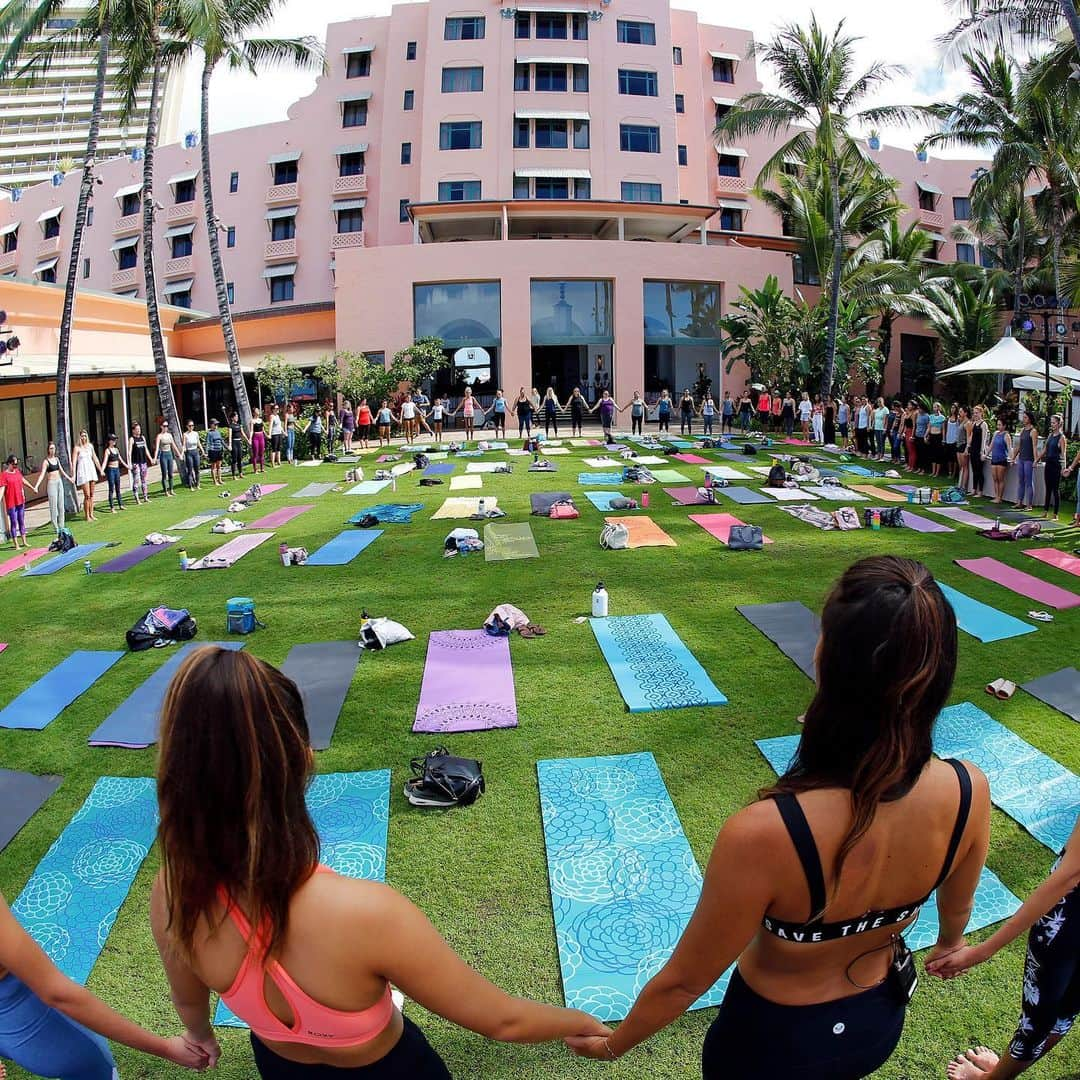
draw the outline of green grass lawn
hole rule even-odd
[[[448,485],[420,489],[414,474],[373,499],[330,493],[231,569],[182,574],[172,551],[119,575],[84,575],[79,564],[48,578],[0,578],[0,706],[76,648],[123,649],[124,631],[153,604],[190,608],[204,641],[223,635],[227,597],[253,595],[266,628],[246,640],[251,652],[279,664],[295,642],[356,638],[361,608],[404,621],[417,640],[362,659],[330,749],[317,757],[321,772],[393,768],[387,881],[418,903],[463,957],[509,991],[562,1004],[535,774],[537,759],[653,751],[699,863],[704,864],[719,826],[773,776],[753,739],[793,732],[813,688],[799,670],[734,610],[737,604],[799,599],[818,611],[829,586],[849,563],[874,552],[896,552],[917,558],[958,589],[1022,618],[1032,603],[951,565],[958,556],[990,555],[1067,587],[1079,582],[1023,556],[1018,545],[989,543],[961,524],[953,534],[928,535],[899,530],[822,533],[769,506],[716,507],[763,526],[776,543],[759,553],[731,553],[699,528],[654,485],[648,512],[677,542],[679,547],[603,552],[597,543],[603,517],[582,497],[577,522],[528,518],[530,490],[579,491],[579,460],[595,451],[577,449],[552,475],[530,474],[519,457],[512,476],[484,476],[484,493],[497,495],[511,522],[531,520],[540,559],[486,564],[482,554],[443,560],[443,537],[456,522],[430,521],[431,510],[450,494]],[[59,791],[0,855],[0,889],[11,902],[100,775],[151,776],[154,752],[89,748],[87,736],[166,656],[153,652],[127,657],[43,732],[0,731],[0,763],[7,767],[65,776]],[[479,627],[491,608],[505,600],[517,605],[549,631],[543,639],[511,641],[520,723],[518,729],[437,737],[411,735],[429,631]],[[601,578],[611,594],[611,615],[663,612],[730,701],[726,707],[628,714],[587,624],[577,624]],[[948,985],[923,978],[899,1051],[878,1076],[896,1079],[942,1076],[949,1056],[977,1042],[1002,1048],[1017,1019],[1023,951],[1020,942],[983,967]],[[618,1063],[604,1067],[570,1057],[562,1046],[498,1046],[411,1007],[411,1011],[458,1078],[643,1077],[667,1080],[697,1076],[700,1048],[712,1011],[690,1014]],[[987,646],[963,634],[953,701],[970,700],[1072,770],[1080,769],[1080,743],[1075,723],[1020,691],[1010,703],[992,700],[982,688],[999,675],[1021,682],[1075,663],[1080,613],[1074,608],[1031,635]],[[147,923],[148,889],[158,861],[153,853],[140,873],[90,980],[91,988],[133,1018],[164,1033],[177,1027]],[[473,808],[446,813],[416,811],[401,794],[410,758],[441,742],[483,761],[489,791]],[[339,532],[349,514],[379,501],[424,501],[411,526],[393,525],[350,566],[285,569],[277,557],[278,538],[313,549]],[[95,553],[98,564],[192,513],[221,505],[207,486],[114,516],[103,509],[96,524],[72,523],[77,541],[118,540],[122,546]],[[1054,856],[996,809],[989,866],[1022,898],[1045,877]],[[346,465],[267,470],[265,482],[288,481],[289,489],[267,496],[249,518],[291,503],[290,494],[311,481],[341,480]],[[225,1031],[219,1075],[235,1080],[255,1075],[245,1034]],[[1080,1038],[1075,1036],[1029,1075],[1059,1078],[1080,1072]],[[123,1077],[181,1077],[183,1071],[118,1047]],[[182,534],[192,559],[224,540],[204,530]],[[784,1062],[763,1065],[762,1077],[782,1077]],[[673,466],[700,479],[700,468],[673,461]]]

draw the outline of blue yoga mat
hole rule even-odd
[[[598,510],[602,512],[617,512],[622,513],[628,511],[615,509],[610,505],[612,499],[622,499],[627,497],[624,493],[617,491],[587,491],[583,494],[594,506]]]
[[[966,702],[943,709],[937,721],[934,737],[934,750],[941,756],[968,759],[984,771],[989,781],[992,801],[1047,847],[1059,853],[1063,850],[1080,812],[1080,778],[1056,761],[1035,748],[974,705]]]
[[[153,778],[101,777],[82,806],[50,848],[11,907],[19,922],[62,972],[78,983],[85,983],[107,939],[118,912],[154,839],[157,823],[156,785]]]
[[[434,476],[449,475],[453,473],[456,467],[454,463],[450,462],[436,462],[428,465],[424,470],[422,475],[427,476]]]
[[[377,494],[391,485],[391,480],[377,480],[370,479],[362,481],[345,491],[345,495],[360,496],[364,496]]]
[[[715,492],[739,504],[774,504],[773,500],[756,490],[740,486],[731,486],[727,487],[716,487]]]
[[[1036,627],[960,592],[939,580],[938,584],[954,610],[959,628],[979,640],[988,643],[1036,632]]]
[[[378,504],[358,512],[348,519],[348,523],[356,524],[367,515],[374,515],[382,523],[399,523],[410,524],[414,514],[423,508],[423,503],[413,503],[409,504]]]
[[[583,472],[578,474],[578,484],[585,486],[616,486],[624,483],[623,474],[615,472]]]
[[[98,543],[78,545],[67,552],[59,555],[43,563],[39,563],[32,568],[25,571],[21,576],[39,576],[52,574],[76,562],[84,560],[98,549],[108,546],[107,542],[98,542]]]
[[[589,623],[630,713],[663,709],[727,704],[727,699],[713,683],[704,669],[678,636],[662,614],[592,618]]]
[[[242,649],[246,643],[238,641],[229,642],[187,643],[172,651],[169,660],[159,668],[122,702],[90,736],[89,744],[93,746],[114,746],[126,748],[143,748],[156,743],[160,709],[170,682],[183,661],[195,649],[210,646],[231,650]]]
[[[857,464],[842,463],[838,465],[838,469],[849,474],[861,477],[870,478],[879,478],[885,474]]]
[[[125,655],[124,651],[80,651],[71,654],[14,699],[0,713],[0,727],[33,730],[42,730]]]
[[[349,563],[377,538],[383,531],[375,529],[355,529],[340,533],[309,556],[306,566],[317,566],[343,565]]]
[[[387,769],[364,772],[322,774],[314,777],[307,792],[307,803],[318,833],[320,842],[320,862],[345,877],[383,882],[385,878],[391,772]],[[218,1026],[247,1027],[220,1001],[213,1021]]]
[[[1021,907],[1021,901],[1011,893],[991,870],[983,866],[975,895],[974,906],[966,932],[971,933],[1005,920],[1012,916]],[[938,940],[939,925],[936,898],[933,894],[924,906],[916,923],[904,932],[904,937],[913,952],[934,946]],[[799,735],[790,735],[756,741],[756,745],[777,774],[782,776],[791,761],[799,744]]]
[[[692,915],[702,887],[702,877],[651,752],[617,756],[539,761],[537,767],[553,911],[566,1006],[583,1010],[604,1021],[623,1020],[644,985],[668,960]],[[727,979],[726,975],[690,1008],[713,1007],[721,1002]]]

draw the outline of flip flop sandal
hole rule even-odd
[[[1050,622],[1054,620],[1054,616],[1048,612],[1044,611],[1029,611],[1028,616],[1038,621],[1046,622]]]
[[[534,636],[546,636],[546,629],[537,624],[529,624],[529,628],[532,632]]]
[[[1015,693],[1017,688],[1015,683],[1009,680],[1003,679],[999,680],[1000,684],[996,692],[996,696],[1002,700],[1009,700]]]
[[[533,629],[529,624],[518,628],[519,635],[523,638],[530,639],[536,636]]]
[[[1000,697],[1000,692],[1005,681],[1003,678],[999,678],[986,685],[985,689],[988,694],[995,697]]]

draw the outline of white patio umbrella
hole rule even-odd
[[[1059,368],[1051,367],[1050,383],[1052,392],[1058,392],[1065,389],[1071,389],[1075,392],[1080,392],[1080,378],[1071,378],[1063,377],[1061,373],[1076,370],[1069,368]],[[1012,381],[1013,388],[1028,391],[1043,391],[1046,385],[1045,374],[1040,375],[1029,375],[1014,377]]]
[[[1006,335],[988,351],[979,356],[938,372],[938,376],[997,374],[1019,376],[1045,374],[1045,361],[1029,350],[1013,337]],[[1050,367],[1052,376],[1054,368]]]

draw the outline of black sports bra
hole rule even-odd
[[[60,467],[59,459],[55,458],[46,458],[47,472],[51,473],[54,472],[59,471]]]
[[[807,819],[795,796],[785,793],[773,797],[803,868],[810,895],[810,908],[815,915],[805,923],[790,922],[767,916],[762,920],[763,929],[777,938],[798,943],[816,943],[838,940],[906,922],[916,916],[922,907],[948,876],[968,820],[972,797],[971,779],[966,767],[954,759],[946,759],[956,773],[960,787],[960,802],[953,831],[939,878],[931,891],[917,901],[891,908],[870,910],[858,917],[841,922],[826,923],[822,918],[827,904],[827,892],[820,857]]]

